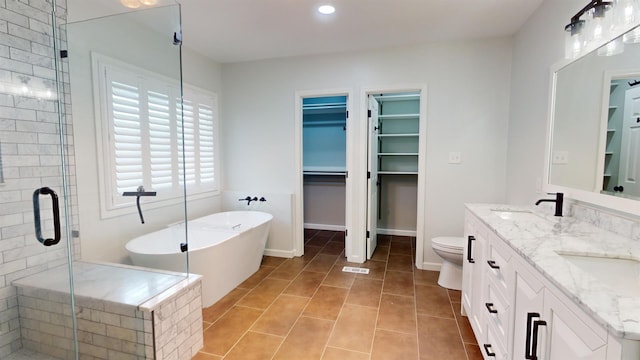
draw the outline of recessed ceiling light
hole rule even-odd
[[[335,11],[335,7],[330,5],[323,5],[318,8],[318,12],[325,15],[333,14]]]

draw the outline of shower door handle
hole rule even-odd
[[[35,190],[33,194],[33,200],[34,222],[36,236],[37,240],[45,246],[51,246],[59,243],[61,236],[60,224],[59,207],[58,197],[54,190],[47,187],[43,187]],[[54,226],[54,238],[49,238],[45,239],[42,235],[41,221],[40,216],[40,195],[50,195],[52,202],[52,206]]]

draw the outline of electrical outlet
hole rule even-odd
[[[554,151],[553,153],[552,160],[552,164],[560,165],[563,164],[568,164],[569,162],[569,156],[568,151]]]
[[[461,164],[462,162],[462,156],[461,152],[450,152],[449,155],[449,164]]]

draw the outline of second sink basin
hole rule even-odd
[[[559,253],[560,256],[572,264],[601,281],[618,295],[626,297],[640,297],[640,262],[628,259],[588,256],[571,255]]]
[[[537,215],[536,215],[530,211],[526,210],[501,209],[500,209],[496,208],[497,209],[491,209],[491,212],[497,216],[505,220],[523,220],[537,218]]]

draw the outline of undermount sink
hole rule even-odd
[[[495,209],[491,209],[491,212],[497,216],[505,220],[519,220],[532,219],[538,216],[528,210],[512,209],[501,209],[497,208]]]
[[[634,260],[605,257],[587,256],[572,255],[559,253],[561,257],[602,282],[620,296],[629,297],[640,297],[640,262]]]

